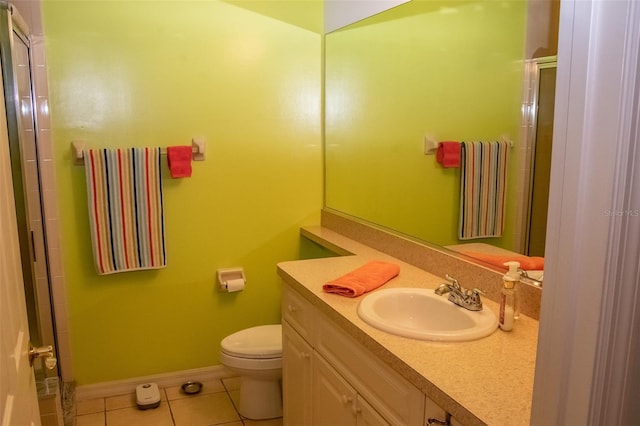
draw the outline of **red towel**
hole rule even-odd
[[[168,165],[172,178],[177,178],[190,177],[192,172],[191,164],[192,156],[192,146],[173,146],[167,148]]]
[[[450,141],[444,141],[439,143],[437,151],[437,161],[445,168],[453,168],[460,167],[460,158],[461,146],[460,142]]]
[[[348,297],[357,297],[364,293],[372,290],[384,284],[399,274],[400,270],[399,266],[391,263],[380,261],[372,261],[334,280],[328,282],[323,285],[323,291],[329,293],[333,293]]]
[[[544,270],[544,257],[533,257],[522,255],[498,255],[463,251],[461,253],[468,256],[502,268],[500,269],[508,270],[508,266],[504,266],[504,262],[512,261],[516,261],[520,263],[520,268],[524,270]]]

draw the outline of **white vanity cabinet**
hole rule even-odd
[[[433,405],[422,392],[371,353],[367,348],[357,342],[293,289],[286,285],[283,297],[283,369],[284,425],[292,426],[307,425],[319,426],[350,425],[368,425],[373,426],[392,425],[423,426],[429,413],[427,401]]]
[[[282,313],[283,343],[283,416],[284,424],[292,426],[313,424],[311,408],[312,394],[313,355],[313,348],[310,343],[313,332],[313,320],[316,315],[314,307],[292,291],[286,291],[283,297]]]
[[[312,425],[375,426],[390,426],[390,424],[371,407],[344,378],[316,352],[314,356],[312,409]]]

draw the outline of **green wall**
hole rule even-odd
[[[208,1],[43,1],[43,14],[49,70],[50,103],[62,231],[62,241],[75,379],[80,385],[215,365],[221,338],[247,326],[279,322],[281,287],[276,271],[276,262],[299,258],[299,226],[319,223],[319,211],[322,206],[321,95],[321,35],[226,2]],[[164,197],[168,265],[165,269],[97,276],[92,261],[83,167],[73,166],[69,142],[83,138],[89,147],[165,146],[187,144],[198,134],[208,138],[207,161],[193,163],[193,177],[173,181],[165,168]],[[248,283],[244,292],[230,294],[217,292],[216,268],[244,266]]]
[[[459,169],[444,169],[436,161],[435,155],[424,156],[423,141],[426,134],[441,140],[494,140],[505,134],[518,144],[520,125],[527,2],[486,0],[472,1],[431,1],[415,0],[327,35],[326,41],[326,202],[329,207],[440,245],[458,244]],[[487,241],[502,246],[511,244],[515,205],[516,148],[511,153],[505,237]]]

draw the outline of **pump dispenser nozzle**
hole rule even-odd
[[[506,266],[509,268],[508,272],[504,275],[504,279],[506,280],[513,281],[519,281],[521,276],[519,271],[520,265],[520,263],[516,261],[509,261],[504,263],[504,266]]]

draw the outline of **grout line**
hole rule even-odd
[[[171,417],[171,420],[174,426],[175,426],[176,422],[175,418],[174,417],[173,411],[169,398],[168,394],[166,392],[166,388],[163,388],[163,391],[165,394],[166,401],[169,409],[169,413]]]
[[[226,391],[227,396],[235,410],[240,419],[244,426],[244,418],[239,412],[238,408],[235,404],[235,403],[231,397],[230,392],[228,391]]]

